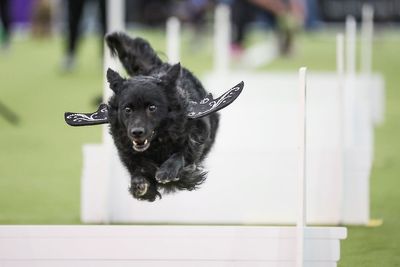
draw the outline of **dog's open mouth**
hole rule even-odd
[[[138,152],[142,152],[148,149],[150,145],[150,141],[147,139],[143,140],[145,141],[138,141],[132,140],[133,145],[133,149]]]
[[[150,146],[151,141],[152,141],[155,134],[155,131],[152,131],[151,135],[147,137],[148,138],[141,140],[143,139],[135,139],[131,138],[131,139],[133,146],[132,146],[135,151],[139,152],[143,152],[149,148]]]

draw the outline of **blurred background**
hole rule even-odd
[[[69,127],[64,123],[63,116],[64,111],[94,111],[103,96],[103,37],[107,30],[107,6],[104,0],[0,0],[0,224],[80,224],[80,181],[82,169],[82,145],[86,143],[100,143],[102,136],[102,127],[89,127],[77,130]],[[251,67],[256,71],[295,71],[301,66],[306,66],[311,70],[334,71],[336,67],[335,50],[336,33],[343,30],[346,17],[351,14],[360,22],[363,3],[369,3],[374,9],[373,70],[382,74],[386,84],[386,107],[385,122],[375,130],[375,153],[370,183],[371,217],[383,220],[376,227],[350,226],[348,239],[342,242],[342,254],[340,266],[400,266],[400,235],[398,229],[400,221],[400,163],[400,92],[398,88],[400,64],[400,0],[294,0],[290,1],[236,0],[215,1],[199,0],[125,0],[125,26],[132,36],[141,36],[149,41],[163,60],[167,60],[165,24],[169,17],[176,16],[181,22],[180,62],[199,77],[213,70],[213,42],[214,8],[221,2],[231,7],[232,34],[230,48],[230,69],[247,68],[246,51],[256,43],[271,39],[276,40],[276,50],[263,51],[272,55],[267,60]]]

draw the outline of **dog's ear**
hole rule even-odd
[[[125,81],[125,79],[121,77],[118,73],[110,68],[108,68],[107,73],[107,81],[109,82],[110,86],[110,87],[115,93],[119,93],[121,91],[123,82]]]
[[[181,66],[179,62],[171,67],[170,68],[165,75],[161,77],[162,83],[166,86],[174,85],[176,81],[180,75],[181,71]]]

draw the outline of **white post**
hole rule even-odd
[[[346,19],[346,29],[347,55],[346,53],[347,61],[347,72],[349,76],[350,77],[354,77],[354,76],[356,72],[356,22],[354,17],[349,15]]]
[[[108,125],[103,125],[103,144],[105,148],[105,152],[108,158],[107,162],[108,164],[105,171],[104,177],[105,181],[104,180],[102,184],[99,180],[99,184],[105,187],[103,190],[105,195],[104,200],[105,200],[104,207],[105,214],[104,215],[104,221],[105,223],[109,222],[111,215],[111,204],[110,193],[111,189],[110,186],[111,184],[110,177],[112,177],[111,156],[114,150],[114,146],[109,131]],[[124,7],[124,0],[107,0],[106,4],[107,14],[107,33],[115,31],[123,31],[125,22],[124,15],[125,8]],[[112,92],[109,87],[106,77],[107,68],[111,68],[118,71],[119,67],[118,63],[112,58],[106,44],[104,45],[103,70],[103,101],[106,103],[112,94]]]
[[[345,53],[344,48],[344,35],[342,34],[337,34],[336,43],[336,59],[337,73],[339,78],[339,82],[343,83],[344,75],[344,57]]]
[[[370,74],[372,70],[372,53],[373,31],[373,15],[374,11],[372,6],[368,4],[364,4],[362,8],[362,30],[361,35],[362,33],[361,52],[361,68],[362,72],[366,74]]]
[[[124,13],[125,8],[123,0],[107,0],[106,4],[107,16],[107,28],[106,32],[109,33],[115,31],[122,31],[125,29],[124,22],[125,24]],[[105,44],[104,53],[104,85],[103,98],[106,102],[112,94],[111,90],[109,88],[106,78],[106,72],[108,68],[117,68],[117,64],[112,58],[108,49]]]
[[[298,151],[299,155],[298,162],[298,196],[297,203],[298,201],[296,230],[297,231],[296,250],[296,267],[302,267],[304,264],[304,232],[306,224],[306,67],[299,68],[299,138],[299,146]]]
[[[115,31],[123,31],[125,28],[124,23],[125,25],[124,13],[125,9],[124,4],[125,1],[121,0],[106,0],[107,18],[107,28],[106,32],[109,33]],[[112,94],[112,92],[109,87],[106,77],[107,68],[111,68],[118,71],[118,65],[116,61],[112,58],[106,44],[104,46],[103,64],[104,62],[103,69],[104,78],[103,89],[103,101],[106,103]],[[108,127],[107,125],[103,127],[103,141],[106,143],[111,142],[111,138],[108,132]]]
[[[346,80],[345,91],[346,119],[346,137],[345,144],[350,146],[354,144],[355,140],[355,133],[354,129],[355,121],[355,104],[357,100],[356,95],[355,81],[356,69],[356,22],[354,17],[348,16],[346,20]]]
[[[343,192],[344,180],[345,148],[345,116],[344,93],[344,86],[345,82],[344,77],[344,60],[345,56],[344,45],[344,34],[337,34],[336,43],[336,58],[337,76],[339,95],[339,128],[340,126],[339,135],[340,133],[339,142],[339,149],[338,171],[339,175],[338,179],[339,193],[341,196],[339,197],[340,201],[340,211],[338,224],[342,222],[343,208],[343,201],[344,197]]]
[[[168,62],[171,64],[175,64],[179,62],[180,60],[180,23],[177,17],[172,17],[167,20],[166,29],[167,52]]]
[[[229,5],[221,4],[216,7],[215,11],[214,28],[214,70],[217,72],[227,72],[229,67],[230,40],[231,36],[230,11]]]

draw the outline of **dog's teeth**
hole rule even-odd
[[[145,139],[144,144],[145,145],[149,142],[147,141],[149,140]]]
[[[139,145],[136,143],[138,142],[132,141],[135,146]]]

